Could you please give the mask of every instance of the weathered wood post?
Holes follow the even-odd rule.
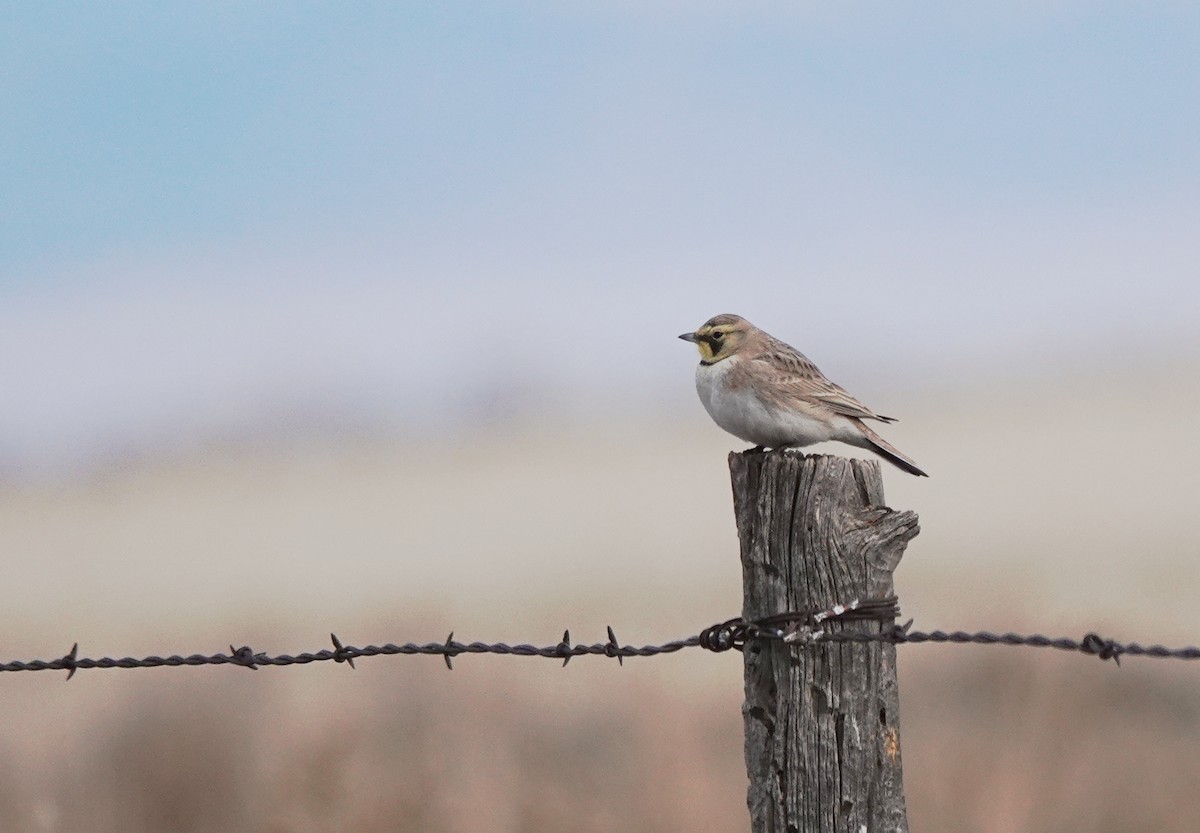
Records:
[[[907,833],[898,726],[899,719],[895,645],[882,643],[820,643],[804,646],[754,639],[745,645],[745,753],[749,779],[748,802],[755,833]],[[894,570],[907,545],[919,530],[916,513],[885,508],[879,463],[828,456],[806,456],[792,452],[733,453],[729,457],[744,579],[744,618],[755,619],[780,612],[824,609],[855,600],[892,594]],[[828,623],[830,630],[858,629],[878,631],[887,625],[872,621]]]

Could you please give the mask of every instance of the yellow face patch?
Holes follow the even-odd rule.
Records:
[[[736,353],[752,328],[741,318],[729,314],[712,318],[694,332],[681,334],[678,338],[694,343],[699,351],[702,364],[710,365],[730,357]]]
[[[706,325],[696,332],[696,344],[703,362],[711,363],[727,357],[732,352],[733,346],[730,329],[726,327]]]

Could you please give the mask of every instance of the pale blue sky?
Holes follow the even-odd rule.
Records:
[[[1200,281],[1200,7],[1187,3],[863,3],[519,3],[199,4],[3,4],[0,37],[0,374],[10,392],[0,406],[1,453],[23,457],[265,419],[279,407],[436,413],[510,384],[521,390],[626,389],[653,393],[691,370],[669,338],[721,310],[745,313],[844,375],[941,383],[972,362],[999,364],[1042,347],[1086,352],[1099,345],[1167,351],[1196,342]],[[605,353],[618,340],[632,352]]]

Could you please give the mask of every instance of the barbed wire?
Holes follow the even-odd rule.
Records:
[[[603,656],[623,663],[624,658],[661,656],[697,646],[712,652],[742,650],[752,641],[777,641],[800,648],[830,643],[951,644],[1000,645],[1046,648],[1077,652],[1120,663],[1121,655],[1188,660],[1200,659],[1200,647],[1169,648],[1156,644],[1124,643],[1089,632],[1081,639],[1028,634],[934,630],[927,632],[912,630],[912,619],[900,626],[893,622],[900,614],[896,597],[878,599],[858,600],[825,609],[782,613],[752,620],[737,617],[708,627],[693,637],[642,646],[620,645],[612,627],[608,627],[606,643],[572,644],[568,630],[557,644],[546,646],[456,641],[452,631],[444,642],[346,646],[331,632],[332,649],[304,653],[271,655],[252,650],[249,646],[229,647],[229,653],[111,658],[78,657],[78,642],[66,656],[49,660],[10,661],[0,664],[0,672],[66,670],[69,681],[78,670],[101,668],[150,668],[232,664],[253,670],[266,666],[292,666],[327,661],[348,664],[352,669],[356,658],[394,655],[440,655],[451,670],[454,658],[463,654],[488,654],[561,659],[564,667],[576,656]],[[846,630],[829,626],[853,621],[873,621],[889,625],[878,631]]]

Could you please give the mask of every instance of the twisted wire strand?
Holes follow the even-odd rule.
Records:
[[[301,653],[273,655],[230,645],[228,653],[110,658],[78,657],[78,643],[64,657],[0,663],[0,672],[66,670],[68,681],[80,669],[176,667],[210,665],[235,665],[254,670],[264,666],[290,666],[329,661],[353,665],[356,658],[399,655],[440,655],[451,670],[454,658],[463,654],[487,654],[561,659],[564,666],[577,656],[605,656],[623,664],[624,658],[661,656],[697,646],[713,652],[743,649],[751,641],[778,641],[801,649],[824,643],[953,644],[998,645],[1044,648],[1083,653],[1119,663],[1122,656],[1140,656],[1165,659],[1200,660],[1200,647],[1169,648],[1158,644],[1123,643],[1090,632],[1080,639],[1029,634],[932,630],[928,632],[912,630],[912,620],[901,626],[893,622],[900,613],[896,597],[859,600],[821,610],[786,612],[750,621],[739,617],[710,626],[697,635],[658,644],[638,646],[620,645],[612,628],[608,627],[606,643],[572,644],[568,630],[560,642],[551,646],[455,641],[453,632],[442,642],[371,645],[360,647],[345,645],[331,632],[332,649]],[[880,622],[880,630],[841,629],[841,623]]]

